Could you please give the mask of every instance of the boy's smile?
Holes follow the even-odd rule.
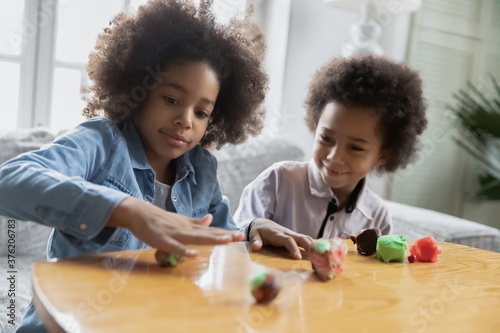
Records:
[[[141,138],[148,160],[156,174],[158,181],[167,183],[172,182],[172,169],[168,168],[171,160],[179,157],[196,146],[202,138],[207,128],[209,119],[213,111],[220,87],[218,79],[215,73],[205,62],[174,62],[169,63],[161,69],[167,74],[161,83],[154,89],[149,92],[144,108],[134,119],[134,124]]]
[[[374,166],[383,165],[388,159],[388,151],[381,151],[383,139],[379,125],[379,117],[371,107],[347,106],[337,102],[330,102],[324,108],[315,130],[315,137],[313,151],[313,156],[315,163],[319,169],[323,180],[333,191],[340,201],[341,207],[360,180],[364,178]]]

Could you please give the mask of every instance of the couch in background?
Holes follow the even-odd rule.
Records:
[[[500,252],[500,230],[436,212],[387,201],[393,220],[393,233],[402,235],[412,240],[432,234],[438,241],[444,241]],[[271,139],[264,142],[254,139],[243,145],[228,148],[215,152],[219,162],[219,176],[223,193],[229,197],[232,213],[236,208],[243,188],[262,171],[274,162],[285,160],[303,160],[303,152],[297,147],[282,139]],[[16,323],[19,324],[31,298],[30,267],[33,262],[46,259],[46,245],[51,229],[42,225],[26,221],[16,221],[16,260],[17,280],[16,293]],[[0,164],[24,152],[37,149],[44,144],[52,142],[56,135],[46,128],[34,128],[34,129],[0,133]],[[0,283],[0,332],[13,332],[15,328],[5,322],[7,302],[11,299],[7,294],[7,281],[5,277],[7,270],[7,222],[9,217],[0,217],[0,270],[1,274]]]

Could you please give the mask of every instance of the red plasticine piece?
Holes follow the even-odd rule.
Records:
[[[410,251],[411,255],[415,256],[415,262],[437,262],[437,257],[442,251],[436,240],[430,235],[429,236],[418,239],[415,244],[410,247]]]

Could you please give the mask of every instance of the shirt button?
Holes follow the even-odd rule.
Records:
[[[153,177],[153,172],[149,172],[149,176],[152,177]]]
[[[177,201],[177,197],[175,196],[173,197],[173,201],[177,202],[175,201]]]
[[[330,221],[333,221],[334,220],[334,216],[332,214],[329,218]]]
[[[80,226],[80,230],[84,231],[85,230],[87,229],[87,225],[84,223],[83,222]]]

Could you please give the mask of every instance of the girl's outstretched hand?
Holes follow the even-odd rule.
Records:
[[[297,233],[270,220],[261,218],[252,221],[250,228],[249,237],[252,251],[259,251],[263,245],[285,246],[292,256],[296,259],[302,259],[301,251],[299,250],[299,246],[306,250],[309,248],[309,244],[313,242],[313,238],[303,234]]]
[[[191,218],[176,213],[168,212],[137,198],[131,197],[127,197],[118,204],[108,221],[107,226],[127,228],[140,240],[161,251],[188,257],[194,257],[198,254],[195,250],[189,249],[184,244],[194,244],[199,245],[204,244],[217,245],[240,241],[246,237],[243,232],[225,230],[220,228],[208,227],[212,221],[212,215],[208,214],[201,218]]]

